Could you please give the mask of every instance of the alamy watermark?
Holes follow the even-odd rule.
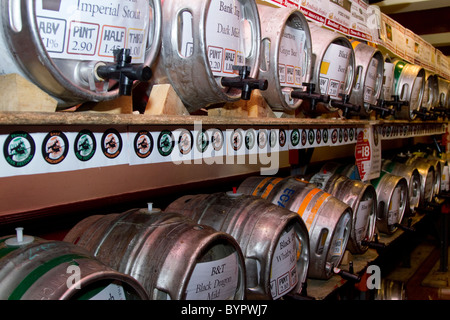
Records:
[[[81,269],[79,266],[75,265],[71,265],[67,267],[66,273],[71,275],[67,278],[66,282],[67,288],[81,289]]]
[[[371,275],[369,276],[368,276],[366,281],[366,285],[369,290],[376,289],[378,289],[377,290],[381,288],[381,270],[379,266],[375,265],[369,265],[367,268],[366,273]]]

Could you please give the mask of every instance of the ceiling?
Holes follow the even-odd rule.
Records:
[[[386,0],[382,1],[376,0],[369,0],[369,4],[378,5],[381,11],[405,27],[409,29],[418,35],[438,49],[447,56],[450,56],[450,0]]]

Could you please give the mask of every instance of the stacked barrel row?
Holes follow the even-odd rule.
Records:
[[[297,214],[272,204],[261,198],[230,193],[219,193],[196,198],[184,197],[174,202],[165,212],[151,207],[144,209],[134,209],[118,214],[95,215],[82,220],[69,231],[63,241],[48,241],[28,236],[7,236],[0,239],[0,292],[2,299],[153,299],[161,300],[180,299],[212,300],[246,299],[277,299],[292,291],[299,293],[306,280],[309,263],[309,239],[305,225]],[[72,275],[72,265],[80,273]]]
[[[143,298],[158,299],[278,299],[289,293],[302,293],[307,278],[329,279],[333,273],[343,273],[338,267],[347,243],[351,214],[350,207],[314,187],[310,190],[320,198],[310,197],[302,206],[302,215],[274,204],[258,196],[234,192],[183,196],[170,204],[164,212],[151,208],[130,210],[120,214],[95,215],[82,220],[71,229],[62,242],[48,246],[31,237],[31,241],[15,240],[14,244],[2,243],[4,254],[0,262],[6,266],[0,280],[0,287],[5,287],[4,298],[10,299],[33,297],[13,294],[29,278],[40,274],[43,278],[31,293],[48,291],[46,281],[52,282],[53,276],[60,280],[59,289],[64,290],[68,276],[68,265],[78,265],[84,278],[85,266],[73,257],[79,251],[93,261],[139,283]],[[54,299],[77,298],[100,298],[108,295],[104,288],[94,288],[100,295],[81,295],[73,288],[71,294],[47,296]],[[22,261],[27,259],[27,253],[34,250],[39,257],[42,249],[47,254],[30,266]],[[70,253],[66,263],[53,263],[61,254],[54,247],[63,246]],[[51,276],[44,266],[58,266]],[[86,284],[76,282],[85,291]],[[7,268],[16,259],[19,263]],[[47,258],[48,253],[56,250],[54,254]],[[9,235],[3,239],[16,239]],[[308,195],[310,186],[303,192]],[[309,212],[310,219],[303,220]],[[309,250],[314,246],[314,253]]]
[[[163,212],[150,207],[145,209],[136,209],[117,214],[97,215],[91,216],[79,222],[66,236],[63,241],[47,241],[29,236],[27,241],[19,237],[8,236],[1,239],[0,248],[0,294],[2,299],[115,299],[119,300],[138,299],[176,300],[183,299],[211,300],[244,299],[246,286],[244,258],[237,242],[229,235],[204,225],[200,225],[178,213]]]
[[[135,102],[140,100],[140,95],[149,96],[156,85],[170,84],[190,113],[228,102],[251,99],[253,90],[259,90],[272,110],[290,113],[298,110],[310,116],[339,112],[344,116],[357,116],[366,118],[373,114],[411,120],[419,117],[426,119],[446,114],[449,107],[449,81],[429,72],[421,67],[392,57],[365,43],[353,40],[307,21],[297,8],[276,8],[258,4],[253,0],[228,1],[218,0],[189,1],[185,0],[162,1],[158,0],[110,1],[110,6],[76,1],[41,0],[43,1],[2,2],[0,18],[2,22],[1,48],[4,58],[0,63],[4,74],[17,73],[28,79],[57,100],[60,109],[90,101],[101,101],[115,99],[120,95],[131,95],[139,82],[144,84],[136,95]]]
[[[348,279],[358,281],[360,277],[339,268],[346,250],[356,255],[365,253],[368,249],[382,246],[375,237],[376,233],[392,234],[400,228],[404,217],[413,215],[418,207],[431,201],[440,191],[442,180],[448,181],[448,167],[445,161],[415,153],[406,155],[404,160],[384,160],[379,178],[366,182],[358,181],[356,166],[351,164],[327,163],[317,172],[301,177],[250,177],[244,180],[234,192],[188,195],[176,199],[163,211],[154,208],[134,209],[121,213],[89,216],[77,224],[68,232],[63,241],[49,241],[20,234],[0,238],[0,298],[5,299],[206,299],[279,299],[288,294],[304,294],[307,279],[326,280],[336,274]]]

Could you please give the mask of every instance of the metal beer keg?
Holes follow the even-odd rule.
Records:
[[[434,109],[437,111],[444,114],[448,114],[450,106],[450,81],[439,76],[437,77],[438,87],[438,106]]]
[[[349,102],[354,104],[360,106],[359,115],[367,118],[377,106],[382,89],[384,69],[384,59],[382,54],[378,49],[363,43],[354,40],[352,43],[355,55],[356,79],[352,89]]]
[[[184,196],[174,201],[167,207],[166,212],[178,212],[192,219],[198,223],[205,224],[231,235],[239,242],[245,258],[247,277],[247,299],[277,299],[292,291],[300,292],[306,281],[310,256],[308,231],[303,221],[298,214],[275,205],[270,202],[259,197],[237,193],[222,193],[191,195]]]
[[[301,216],[307,227],[309,232],[310,246],[310,264],[308,273],[308,277],[320,279],[328,279],[334,274],[334,270],[340,265],[349,239],[351,225],[352,209],[347,205],[333,196],[318,188],[313,184],[290,177],[286,178],[265,177],[250,177],[243,181],[239,187],[238,192],[258,196],[268,200],[273,203],[297,213]]]
[[[311,81],[307,90],[309,98],[304,100],[300,107],[303,112],[308,115],[316,115],[326,113],[332,113],[342,109],[345,115],[351,110],[355,110],[355,106],[348,102],[355,78],[355,58],[353,49],[349,40],[345,37],[336,32],[323,28],[312,23],[309,24],[312,42],[313,63]]]
[[[291,111],[297,109],[303,101],[301,98],[297,98],[293,92],[302,92],[303,84],[310,82],[311,74],[312,60],[311,37],[307,20],[298,9],[290,8],[279,8],[275,9],[271,7],[263,5],[258,5],[259,15],[260,15],[262,39],[261,46],[261,56],[259,77],[268,80],[268,86],[267,90],[261,92],[268,104],[275,110],[284,110]]]
[[[398,228],[397,224],[400,224],[403,218],[407,206],[408,192],[408,187],[406,179],[403,177],[398,176],[382,171],[379,177],[371,180],[371,184],[373,184],[377,193],[378,208],[377,219],[377,229],[381,232],[387,234],[393,234]]]
[[[394,62],[395,66],[394,75],[394,91],[395,95],[399,96],[399,99],[407,102],[407,106],[401,107],[395,114],[395,119],[413,120],[417,117],[417,113],[420,109],[422,104],[423,94],[425,86],[425,69],[417,65],[408,63],[403,61],[398,60]]]
[[[107,3],[97,0],[87,1],[65,0],[22,0],[18,1],[0,1],[0,32],[1,74],[17,73],[34,84],[57,100],[59,109],[90,101],[101,101],[114,99],[123,94],[130,95],[135,80],[147,81],[151,76],[151,65],[155,59],[160,47],[161,15],[160,0],[140,0],[134,1],[112,0]]]
[[[425,205],[427,201],[428,202],[432,202],[436,189],[436,176],[437,174],[434,167],[431,163],[427,161],[423,158],[415,156],[410,156],[405,163],[407,165],[416,167],[419,172],[421,180],[421,205]]]
[[[426,70],[425,75],[426,80],[425,85],[423,99],[421,109],[422,107],[422,112],[429,113],[434,109],[439,106],[439,95],[438,80],[437,75],[433,74]]]
[[[112,300],[144,300],[148,299],[147,293],[141,285],[132,277],[119,272],[105,265],[85,249],[70,243],[61,241],[46,240],[28,235],[23,235],[23,228],[16,228],[17,236],[6,236],[0,238],[0,300]]]
[[[421,204],[421,195],[423,194],[422,190],[421,179],[418,169],[413,165],[407,165],[407,164],[390,160],[384,160],[382,163],[382,170],[390,173],[394,175],[401,176],[405,178],[407,182],[408,186],[408,194],[409,196],[408,201],[411,212],[414,212],[417,207]]]
[[[113,268],[131,276],[140,282],[152,300],[210,300],[215,299],[224,300],[243,299],[245,295],[245,265],[240,247],[232,237],[205,225],[200,225],[178,213],[163,212],[150,207],[145,209],[133,209],[120,214],[95,215],[82,220],[69,231],[64,240],[85,248],[101,261]],[[218,266],[220,266],[220,272],[214,272]]]
[[[314,174],[308,181],[342,201],[351,207],[353,212],[349,240],[347,246],[348,250],[354,254],[362,254],[368,250],[368,242],[372,241],[375,234],[377,206],[377,195],[374,187],[370,184],[355,180],[343,175],[334,173],[325,169],[321,169],[318,173]]]
[[[236,101],[240,99],[249,100],[253,89],[267,90],[267,80],[257,79],[259,69],[261,38],[260,20],[256,2],[252,0],[199,0],[195,1],[187,0],[173,0],[163,2],[162,11],[164,30],[162,34],[162,42],[160,54],[155,64],[154,76],[151,80],[150,92],[153,85],[160,84],[170,84],[184,104],[190,113],[212,105]]]

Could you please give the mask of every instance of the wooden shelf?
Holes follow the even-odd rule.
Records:
[[[90,127],[111,126],[124,126],[169,127],[192,126],[199,123],[205,127],[231,128],[242,127],[265,128],[347,128],[362,128],[368,126],[380,126],[383,134],[381,139],[397,138],[426,135],[431,134],[443,134],[446,129],[447,122],[442,120],[426,121],[417,120],[413,121],[399,120],[367,120],[323,118],[254,118],[205,116],[157,115],[129,114],[116,114],[85,112],[64,112],[0,112],[0,126],[27,126],[31,127],[40,126],[86,126]],[[390,136],[385,136],[386,132]]]
[[[56,112],[52,113],[38,112],[0,112],[0,125],[171,125],[189,125],[199,121],[207,125],[247,125],[281,126],[292,125],[319,126],[327,126],[331,125],[344,126],[363,126],[370,123],[366,120],[338,119],[314,118],[254,118],[206,116],[199,116],[191,115],[187,116],[169,115],[119,114],[98,113],[84,112]]]

